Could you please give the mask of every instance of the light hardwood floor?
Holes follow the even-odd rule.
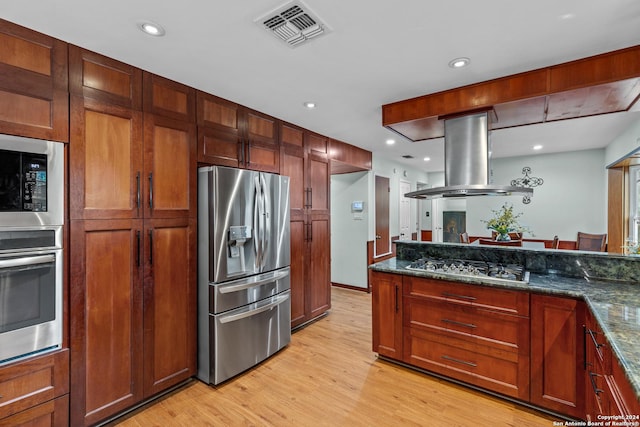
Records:
[[[276,355],[253,369],[215,388],[196,380],[168,396],[114,424],[120,427],[179,426],[393,426],[540,426],[551,427],[555,418],[538,412],[377,359],[371,348],[371,294],[333,287],[332,310],[328,316],[293,334],[291,344]]]

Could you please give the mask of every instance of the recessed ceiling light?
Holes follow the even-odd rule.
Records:
[[[423,161],[424,159],[425,163],[426,161],[430,161],[432,159],[429,157],[424,157]]]
[[[395,144],[396,141],[393,139],[387,139],[386,142],[387,145],[391,145]]]
[[[145,33],[152,36],[160,37],[165,35],[165,31],[163,27],[158,24],[148,21],[138,23],[138,28]]]
[[[316,103],[312,102],[304,102],[303,104],[306,108],[311,109],[316,108]]]
[[[461,68],[465,67],[470,64],[470,59],[465,57],[462,57],[451,60],[448,65],[452,68]]]
[[[559,15],[559,19],[562,20],[569,20],[575,18],[575,14],[573,13],[564,13],[566,14]]]
[[[534,145],[533,148],[535,150],[539,150],[543,148],[543,146],[538,144],[539,145]]]

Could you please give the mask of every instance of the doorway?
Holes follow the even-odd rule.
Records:
[[[399,186],[399,233],[400,231],[399,240],[412,240],[411,229],[411,199],[404,197],[405,194],[411,191],[410,183],[406,181],[400,181]]]
[[[391,249],[389,225],[389,197],[390,189],[389,178],[376,175],[375,178],[375,230],[374,253],[374,257],[385,255],[391,253]]]

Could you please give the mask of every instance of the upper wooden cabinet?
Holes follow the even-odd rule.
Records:
[[[330,156],[331,160],[331,174],[338,174],[372,170],[372,154],[371,152],[337,140],[331,140]]]
[[[157,116],[162,116],[177,120],[196,123],[196,93],[195,89],[156,75],[148,72],[143,72],[143,108],[145,112],[151,113]]]
[[[37,138],[67,142],[69,138],[67,44],[48,36],[27,29],[0,19],[0,133],[4,133]]]
[[[414,141],[442,137],[444,133],[443,116],[465,113],[480,109],[491,109],[495,111],[492,127],[494,129],[615,112],[625,111],[632,107],[640,95],[640,45],[629,48],[540,69],[522,73],[383,105],[383,125]]]
[[[110,104],[117,105],[133,110],[142,110],[142,70],[70,44],[69,49],[69,91],[73,94],[88,98],[97,99]]]
[[[198,161],[202,163],[236,167],[275,173],[280,173],[280,157],[278,139],[278,121],[274,118],[223,99],[198,91],[197,96],[198,150]]]

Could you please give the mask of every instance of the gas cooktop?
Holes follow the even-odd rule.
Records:
[[[513,264],[507,264],[479,261],[452,259],[420,258],[405,268],[411,270],[429,272],[454,276],[466,276],[482,278],[484,277],[507,282],[522,283],[529,283],[529,272],[524,270],[524,266]]]

